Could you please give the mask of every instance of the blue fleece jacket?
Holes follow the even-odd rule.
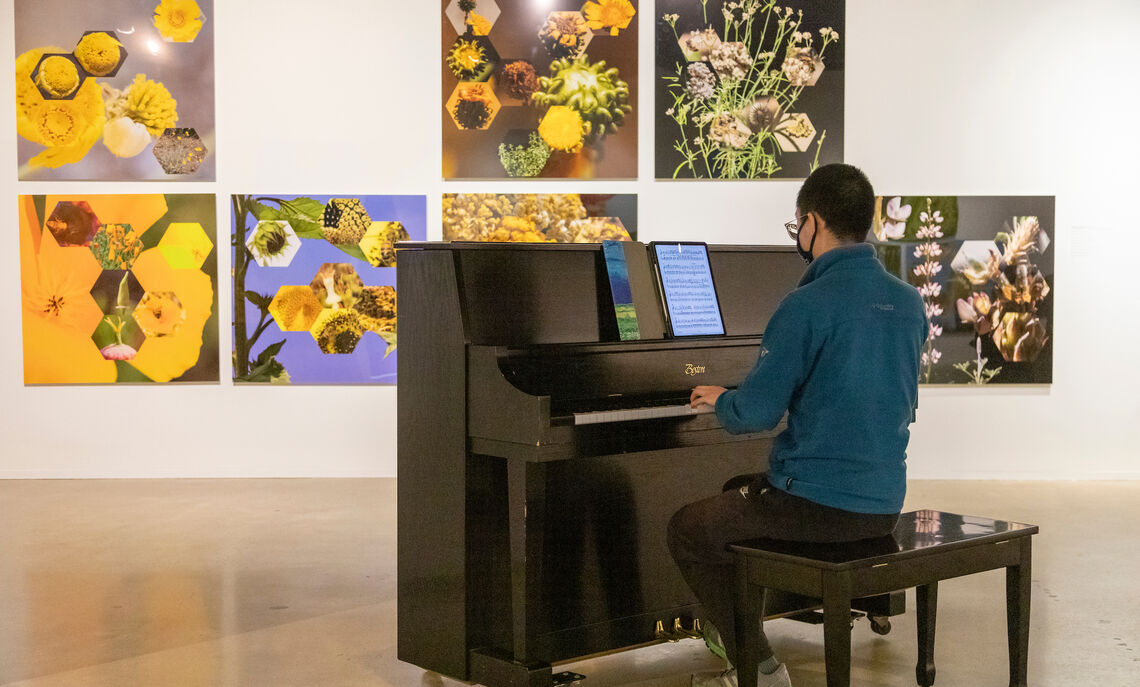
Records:
[[[773,486],[821,504],[853,512],[889,514],[901,511],[906,487],[906,449],[916,406],[921,352],[929,329],[923,303],[916,289],[886,272],[876,258],[872,245],[858,244],[831,249],[812,263],[795,290],[785,297],[767,325],[758,362],[738,388],[721,394],[716,404],[716,414],[726,430],[735,434],[772,429],[787,411],[788,426],[775,440],[769,460],[769,480]]]

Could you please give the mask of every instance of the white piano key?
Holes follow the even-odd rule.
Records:
[[[714,407],[703,405],[695,409],[686,404],[667,406],[656,406],[644,408],[634,408],[612,411],[599,411],[576,413],[574,415],[576,425],[605,423],[684,416],[710,413],[714,412]]]

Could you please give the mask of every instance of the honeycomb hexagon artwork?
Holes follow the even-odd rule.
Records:
[[[72,246],[89,246],[100,227],[100,223],[87,201],[59,201],[51,212],[45,223],[45,227],[52,235],[61,247]]]
[[[459,82],[444,106],[458,128],[462,130],[480,130],[487,129],[501,108],[501,104],[489,83],[479,82]]]
[[[152,151],[156,159],[167,174],[173,175],[194,173],[205,159],[208,151],[194,128],[178,128],[166,128],[163,133],[154,144]]]
[[[757,96],[739,112],[739,117],[754,134],[772,130],[782,121],[783,111],[779,102],[774,96],[763,94]]]
[[[122,269],[110,269],[102,272],[91,289],[91,296],[104,315],[93,332],[91,338],[106,360],[128,361],[134,358],[145,339],[145,334],[132,317],[136,305],[145,295],[143,288],[133,273]]]
[[[286,267],[291,263],[301,246],[301,240],[287,221],[277,220],[264,220],[259,222],[246,242],[246,245],[257,264],[262,267]]]
[[[365,286],[355,307],[363,328],[376,333],[396,331],[397,301],[395,288],[391,286]]]
[[[91,30],[84,32],[72,53],[80,66],[91,76],[111,78],[116,75],[127,59],[127,52],[114,30]]]
[[[170,336],[176,333],[186,321],[187,315],[184,306],[173,291],[147,291],[139,301],[132,314],[132,318],[147,337],[161,337]]]
[[[824,70],[824,63],[813,48],[809,46],[796,46],[788,49],[781,68],[793,87],[815,86]]]
[[[500,62],[500,55],[486,36],[470,35],[465,35],[457,38],[450,47],[445,57],[445,62],[453,75],[461,81],[474,82],[483,82],[488,80]]]
[[[102,224],[90,242],[90,249],[104,270],[129,270],[142,250],[141,233],[135,231],[130,224]]]
[[[600,31],[611,36],[618,36],[621,29],[627,29],[637,10],[629,0],[587,0],[581,8],[581,13],[586,19],[590,29]]]
[[[951,267],[954,272],[961,274],[972,284],[976,286],[984,283],[991,277],[989,265],[1000,253],[996,244],[993,240],[965,240],[951,262]]]
[[[538,37],[548,54],[554,59],[565,58],[574,59],[584,54],[594,35],[581,11],[555,11],[550,13],[538,31]]]
[[[280,287],[276,293],[268,308],[278,327],[283,331],[309,331],[323,309],[321,303],[317,298],[311,287],[304,285],[286,285]]]
[[[323,309],[309,330],[321,351],[326,354],[345,354],[352,353],[362,337],[364,329],[361,319],[357,311],[347,308],[327,309]]]
[[[701,30],[692,30],[681,35],[678,39],[678,45],[687,62],[698,62],[708,60],[713,49],[721,42],[719,34],[713,28],[708,28]]]
[[[359,198],[333,198],[326,204],[321,220],[322,234],[327,241],[335,245],[351,245],[359,243],[371,225],[371,219]]]
[[[804,152],[815,138],[817,131],[809,117],[806,113],[789,113],[775,129],[776,138],[783,152]]]
[[[538,75],[533,63],[525,59],[504,59],[501,63],[495,76],[496,84],[500,98],[505,106],[521,106],[530,104],[531,97],[538,88]]]
[[[363,281],[350,263],[323,263],[310,283],[310,287],[323,308],[352,308],[356,303],[364,286]]]
[[[401,222],[395,221],[372,222],[370,227],[359,243],[359,247],[370,264],[374,267],[396,267],[396,242],[409,240],[410,236],[407,230]]]
[[[501,10],[495,0],[452,0],[445,9],[444,14],[451,24],[457,34],[462,35],[470,30],[473,35],[486,35],[500,16]],[[468,6],[472,8],[465,11]]]
[[[200,269],[212,250],[213,245],[209,237],[199,223],[191,222],[173,222],[168,227],[156,247],[173,269]]]
[[[31,73],[30,77],[43,98],[47,100],[70,100],[74,98],[83,82],[88,75],[72,54],[46,53],[41,58]]]

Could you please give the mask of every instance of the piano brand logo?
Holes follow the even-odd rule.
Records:
[[[693,376],[706,373],[706,367],[702,365],[695,365],[690,363],[686,365],[685,374],[688,376]]]

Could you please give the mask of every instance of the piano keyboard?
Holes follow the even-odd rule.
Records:
[[[677,417],[711,413],[715,411],[713,406],[703,405],[695,409],[686,404],[669,405],[574,413],[574,425],[594,424],[670,417]]]

